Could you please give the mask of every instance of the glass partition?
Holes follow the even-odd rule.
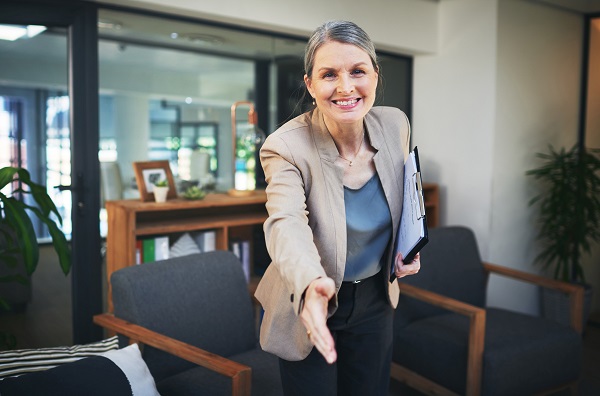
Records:
[[[212,24],[172,18],[162,18],[102,8],[99,12],[99,48],[101,101],[100,118],[101,160],[114,161],[118,165],[123,183],[129,188],[130,195],[123,194],[123,198],[135,196],[134,174],[131,163],[135,161],[169,160],[179,188],[197,182],[197,159],[209,157],[209,181],[214,181],[216,190],[225,191],[233,187],[233,176],[231,107],[234,102],[252,101],[259,115],[259,125],[267,134],[289,119],[305,111],[308,103],[298,103],[304,91],[303,74],[303,55],[306,39],[285,38],[266,33],[254,32]],[[410,59],[389,54],[380,54],[385,83],[384,94],[377,103],[399,107],[410,113],[412,63]]]
[[[124,183],[135,189],[134,174],[131,163],[135,161],[169,160],[179,189],[197,182],[197,159],[209,157],[209,178],[204,180],[213,183],[216,189],[225,191],[233,187],[233,168],[231,130],[231,106],[238,101],[254,102],[268,129],[273,130],[278,122],[275,99],[276,90],[271,83],[271,78],[261,78],[265,70],[269,75],[277,72],[275,59],[281,57],[292,58],[301,63],[304,46],[304,40],[284,39],[212,25],[143,15],[111,10],[99,10],[99,47],[101,103],[100,116],[101,147],[114,147],[115,155],[100,157],[117,163]]]
[[[226,191],[233,186],[231,106],[235,102],[250,101],[255,104],[261,129],[268,134],[284,122],[306,110],[306,103],[298,103],[303,91],[303,54],[305,39],[281,36],[181,18],[159,17],[101,8],[98,21],[99,43],[99,127],[98,158],[101,163],[110,165],[101,167],[101,197],[107,200],[139,197],[131,162],[168,159],[180,188],[203,177],[218,190]],[[28,167],[36,179],[45,183],[65,218],[64,231],[70,233],[70,191],[59,192],[54,186],[70,184],[70,133],[68,129],[67,72],[67,44],[65,29],[49,28],[37,36],[12,42],[0,40],[0,53],[7,54],[0,69],[0,141],[0,161]],[[384,79],[384,94],[376,103],[400,107],[410,115],[412,68],[411,58],[386,53],[380,55]],[[198,172],[198,163],[208,161],[207,172]],[[23,126],[17,132],[13,125]]]
[[[39,26],[36,34],[24,34],[17,38],[0,37],[0,56],[2,63],[0,70],[0,167],[9,166],[26,168],[30,172],[32,180],[46,186],[48,193],[53,200],[63,220],[61,228],[68,238],[72,232],[71,211],[71,192],[67,190],[61,191],[55,186],[71,184],[71,157],[69,115],[69,98],[67,92],[68,67],[67,62],[67,37],[65,28],[48,28]],[[32,220],[39,240],[50,240],[47,228],[33,215]],[[27,28],[20,25],[1,25],[5,28],[19,31]],[[11,194],[12,185],[8,185],[2,193]],[[23,199],[28,200],[31,196],[24,194]]]

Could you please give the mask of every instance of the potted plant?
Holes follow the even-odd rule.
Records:
[[[584,326],[587,321],[591,304],[591,288],[586,282],[581,256],[590,252],[591,245],[600,239],[600,149],[586,149],[577,145],[568,150],[562,148],[556,151],[551,145],[548,152],[535,154],[542,161],[542,165],[525,173],[541,182],[542,191],[530,200],[529,204],[538,206],[538,238],[542,244],[542,249],[535,260],[545,268],[551,269],[555,279],[570,282],[583,284],[586,288],[584,307]],[[560,308],[557,299],[563,297],[543,289],[542,310],[544,314],[565,323],[568,310]],[[544,299],[554,300],[545,306]]]
[[[64,234],[57,225],[62,223],[62,219],[56,207],[47,193],[45,187],[32,181],[29,172],[23,168],[5,167],[0,169],[0,284],[9,287],[15,283],[28,286],[30,277],[34,272],[39,262],[39,247],[32,222],[27,212],[33,213],[47,226],[52,240],[52,244],[58,256],[60,266],[65,275],[70,271],[71,266],[69,245]],[[0,289],[0,310],[10,308],[10,303],[2,294],[2,289]],[[18,187],[9,194],[1,191],[10,183],[18,183]],[[32,196],[34,203],[29,204],[20,198],[25,196]],[[52,219],[53,214],[57,220]],[[4,335],[0,333],[0,339]]]
[[[168,183],[166,179],[162,179],[157,181],[156,181],[153,186],[153,191],[156,203],[157,202],[166,202],[169,189],[169,187]]]

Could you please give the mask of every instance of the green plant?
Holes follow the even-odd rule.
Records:
[[[167,180],[163,179],[162,179],[155,182],[154,185],[158,187],[168,187],[168,183]]]
[[[539,214],[538,223],[539,227],[538,238],[543,244],[542,251],[536,256],[536,262],[547,268],[553,268],[554,279],[572,282],[586,282],[581,262],[582,254],[590,252],[591,244],[600,239],[600,160],[598,156],[600,149],[579,149],[578,145],[568,150],[562,148],[558,151],[549,145],[549,152],[535,154],[543,162],[540,167],[527,171],[526,174],[540,181],[542,185],[542,191],[530,200],[529,204],[538,206]]]
[[[69,273],[71,267],[70,252],[69,246],[65,236],[51,216],[54,214],[59,224],[62,224],[62,219],[55,205],[47,193],[45,187],[32,181],[28,171],[23,168],[5,167],[0,169],[0,238],[4,243],[0,245],[0,264],[4,265],[13,270],[20,265],[24,265],[27,276],[33,275],[39,260],[39,247],[32,222],[26,211],[29,211],[36,215],[48,228],[54,249],[58,255],[60,267],[65,275]],[[27,283],[28,279],[11,271],[8,276],[0,276],[0,282],[14,282]],[[9,196],[1,192],[9,183],[18,183],[18,187]],[[16,198],[20,195],[31,195],[37,206],[32,206]],[[8,309],[8,304],[0,297],[0,306]]]

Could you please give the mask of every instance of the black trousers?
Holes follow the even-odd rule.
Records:
[[[301,361],[287,361],[279,358],[281,377],[285,396],[332,396],[336,395],[381,396],[389,394],[390,372],[392,353],[393,308],[388,304],[381,273],[357,283],[344,282],[338,294],[338,311],[328,320],[327,324],[334,338],[338,357],[334,364],[329,365],[317,349],[313,349],[307,358]]]

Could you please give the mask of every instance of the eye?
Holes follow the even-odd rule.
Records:
[[[365,73],[365,71],[361,69],[356,69],[352,71],[352,75],[364,75]]]
[[[335,77],[335,74],[332,72],[324,72],[322,76],[322,78],[326,79],[330,79]]]

